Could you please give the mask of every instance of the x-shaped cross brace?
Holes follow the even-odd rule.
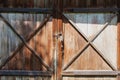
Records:
[[[63,14],[61,15],[73,26],[71,27],[75,27],[73,28],[78,31],[78,33],[88,42],[84,47],[83,46],[81,50],[79,50],[77,54],[71,58],[67,65],[66,64],[63,68],[63,70],[65,70],[78,58],[86,49],[87,47],[88,49],[89,44],[98,54],[109,66],[112,70],[116,70],[116,69],[111,63],[101,52],[102,51],[99,51],[93,43],[94,40],[105,30],[110,23],[114,17],[116,17],[117,14],[115,14],[106,22],[108,23],[105,23],[104,27],[90,40],[87,38],[85,34],[80,31],[77,27],[77,26],[73,21],[69,19]]]
[[[7,63],[8,63],[8,61],[12,59],[19,51],[20,50],[25,46],[26,47],[31,51],[33,55],[35,55],[38,59],[39,60],[40,60],[43,65],[44,65],[47,70],[52,71],[53,71],[53,69],[49,67],[45,61],[38,55],[38,53],[29,46],[28,42],[38,33],[49,20],[49,18],[52,16],[50,15],[46,18],[44,20],[40,25],[34,32],[29,35],[28,35],[26,40],[20,36],[17,32],[7,20],[0,14],[0,17],[8,26],[19,38],[22,42],[21,46],[20,44],[19,47],[12,53],[11,54],[13,55],[8,56],[6,60],[0,65],[0,69],[2,69],[3,66]]]
[[[108,21],[102,29],[90,40],[85,36],[87,35],[85,35],[79,30],[77,28],[76,24],[75,24],[69,19],[62,14],[63,17],[69,21],[69,22],[79,33],[88,43],[79,51],[78,52],[68,63],[68,64],[64,66],[63,70],[65,70],[79,57],[85,50],[90,44],[91,46],[99,55],[109,66],[109,68],[110,66],[112,70],[116,70],[116,68],[112,65],[108,59],[103,56],[105,55],[102,55],[102,54],[95,46],[92,42],[100,35],[98,34],[101,34],[106,28],[110,23],[112,19],[117,15],[115,13],[115,15],[111,17],[112,18],[108,20]],[[4,61],[0,67],[0,69],[10,60],[17,54],[17,52],[23,48],[23,46],[26,46],[39,60],[43,62],[42,63],[48,70],[52,71],[52,70],[44,61],[27,43],[28,42],[37,34],[37,31],[38,33],[40,29],[41,31],[41,29],[48,20],[49,20],[50,16],[46,19],[41,24],[33,33],[31,33],[29,37],[25,40],[21,37],[11,25],[1,14],[0,17],[8,26],[9,27],[11,28],[14,33],[18,36],[23,43],[11,54],[13,55],[8,56],[8,57],[5,61],[5,63]]]

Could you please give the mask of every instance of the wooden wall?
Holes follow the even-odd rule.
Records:
[[[88,7],[96,7],[94,8],[101,7],[105,7],[103,8],[108,7],[117,7],[116,4],[117,4],[117,0],[63,0],[63,4],[64,8],[71,8],[72,7],[76,8],[85,7],[83,8]],[[28,8],[33,7],[45,8],[43,7],[48,8],[52,7],[53,3],[54,0],[0,0],[0,6],[3,7],[8,7],[13,8],[13,7],[17,8],[16,7],[21,8],[25,7],[23,8],[30,7]]]
[[[3,0],[5,1],[1,0],[0,1],[0,6],[3,7],[15,8],[13,7],[18,8],[31,8],[35,7],[44,8],[44,7],[49,8],[52,6],[52,0]]]
[[[117,17],[115,17],[107,28],[100,34],[98,38],[97,37],[93,43],[110,62],[117,70],[117,25]],[[71,18],[69,20],[73,21],[77,26],[78,30],[80,30],[90,39],[103,27],[105,23],[113,14],[109,13],[95,13],[97,14],[91,13],[83,13],[81,14],[65,14],[66,16]],[[52,18],[50,18],[46,25],[40,31],[34,38],[30,40],[29,44],[44,60],[50,67],[53,67],[53,42],[53,22]],[[47,15],[47,14],[22,13],[2,13],[2,14],[12,25],[20,35],[24,38],[36,29]],[[64,43],[64,47],[63,66],[67,64],[71,58],[71,56],[73,56],[87,43],[79,33],[73,28],[71,24],[67,23],[69,22],[65,20],[63,20],[63,25]],[[90,45],[83,53],[67,70],[107,70],[111,71],[112,70],[98,54]],[[32,53],[25,47],[23,49],[19,51],[17,55],[6,64],[2,69],[3,70],[30,70],[47,71],[46,69]],[[1,19],[0,22],[0,64],[5,61],[8,56],[12,54],[12,53],[18,46],[21,42],[19,39],[11,30]],[[113,7],[117,7],[118,0],[63,0],[63,7],[66,8],[100,8]],[[0,7],[17,8],[48,8],[52,7],[53,1],[54,0],[0,0]],[[0,76],[0,80],[50,80],[50,77],[39,77],[41,76],[35,77],[30,77],[18,76],[14,77],[8,76]],[[63,80],[112,80],[116,80],[116,77],[101,77],[103,78],[98,77],[92,78],[94,77],[73,77],[65,76],[67,77],[63,77]]]
[[[94,7],[94,8],[101,7],[103,8],[108,7],[116,7],[117,1],[118,0],[64,0],[64,6],[65,8],[69,8],[74,7],[74,8],[85,7],[89,7],[87,8]]]

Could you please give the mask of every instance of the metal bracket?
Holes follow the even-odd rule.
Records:
[[[64,38],[62,33],[57,33],[59,34],[55,34],[54,37],[56,37],[57,40],[60,40],[61,44],[61,49],[63,54],[64,52]]]

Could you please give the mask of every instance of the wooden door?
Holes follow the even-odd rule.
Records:
[[[63,64],[62,73],[62,79],[65,80],[117,80],[117,76],[115,71],[117,70],[117,16],[116,14],[108,13],[80,13],[78,14],[64,14],[63,21],[64,47],[64,53],[62,59]]]
[[[0,80],[19,80],[17,79],[24,80],[28,80],[35,79],[39,80],[44,79],[49,80],[52,78],[53,70],[53,40],[52,22],[52,18],[50,15],[46,14],[35,14],[23,13],[25,14],[17,13],[1,13],[0,16],[1,20],[0,21],[1,25],[0,26],[0,65]]]
[[[118,37],[117,35],[118,31],[117,22],[117,15],[113,13],[79,13],[75,14],[75,13],[70,14],[70,13],[63,14],[63,6],[67,9],[67,2],[69,3],[68,8],[73,7],[77,4],[80,7],[87,6],[86,1],[70,0],[66,0],[64,5],[62,4],[63,0],[49,0],[34,0],[34,5],[32,0],[30,0],[30,4],[25,2],[29,0],[25,0],[23,5],[14,5],[9,7],[28,7],[24,5],[28,5],[30,7],[35,7],[44,9],[44,7],[48,8],[50,3],[52,3],[54,7],[52,11],[52,17],[48,16],[48,14],[26,13],[3,13],[1,17],[0,24],[1,22],[0,29],[0,79],[3,80],[59,80],[119,80],[117,76],[120,72],[117,69],[117,46],[118,42],[117,41]],[[100,4],[97,6],[103,6],[104,1],[98,1],[88,0],[89,6],[91,6],[90,2],[92,1],[92,6],[95,3]],[[17,0],[17,3],[23,4],[19,1],[21,0]],[[9,5],[12,5],[11,1],[15,0],[11,0]],[[83,5],[79,5],[79,3]],[[110,0],[107,1],[111,2]],[[13,27],[14,29],[10,28]]]

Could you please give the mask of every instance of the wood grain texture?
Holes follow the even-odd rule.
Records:
[[[62,15],[57,12],[56,13],[57,20],[58,34],[58,52],[57,57],[58,55],[57,60],[58,60],[57,67],[58,67],[57,70],[57,80],[62,80],[62,74],[61,76],[62,70],[62,64],[63,60],[62,62],[63,56],[64,50],[63,52],[64,48],[63,50],[64,46],[63,37],[64,36],[63,33],[63,22]],[[57,5],[58,11],[59,11],[63,12],[63,0],[57,0]]]
[[[93,47],[88,47],[82,54],[79,58],[76,58],[78,59],[74,62],[73,63],[68,69],[69,70],[111,70],[111,69],[102,59],[92,48]]]
[[[117,69],[120,70],[120,15],[118,15],[117,28]],[[120,8],[120,4],[119,3],[120,1],[118,0],[117,1],[117,7]],[[120,79],[120,77],[118,77],[118,80]]]
[[[101,54],[105,55],[105,57],[109,59],[109,60],[116,69],[117,67],[117,62],[116,64],[117,58],[117,25],[116,27],[117,23],[117,17],[115,17],[111,22],[110,26],[109,24],[108,27],[98,36],[100,37],[96,38],[95,42],[94,40],[94,44],[95,44],[98,49],[99,47],[99,50],[103,53]],[[105,19],[104,20],[110,19],[108,18],[112,15],[110,14],[106,14],[103,16],[107,16],[103,18]]]
[[[0,7],[4,7],[15,8],[29,8],[27,7],[31,8],[35,7],[39,8],[37,7],[42,8],[48,8],[52,7],[53,3],[54,0],[3,0],[5,1],[0,0]],[[96,8],[97,7],[101,8],[102,6],[102,8],[105,7],[103,8],[108,7],[116,7],[117,3],[117,0],[104,0],[106,1],[102,0],[64,0],[63,6],[66,8],[85,8],[90,7],[88,8],[92,7]]]
[[[112,15],[113,14],[106,14],[73,14],[67,14],[65,15],[69,17],[69,20],[71,20],[77,25],[77,29],[84,34],[85,34],[86,38],[87,36],[89,40],[95,36],[103,27],[107,20],[108,21]],[[117,68],[117,62],[116,64],[117,56],[117,28],[116,24],[117,20],[117,17],[115,17],[110,24],[93,42],[98,50],[100,50],[105,57],[110,61],[112,65]],[[98,54],[90,47],[86,49],[78,59],[74,62],[73,63],[68,69],[69,70],[102,70],[111,70],[110,68]],[[84,46],[86,42],[84,40],[77,32],[77,31],[71,28],[73,27],[66,22],[64,25],[65,31],[65,37],[64,41],[65,45],[64,62],[64,65],[68,63],[70,59],[73,56],[80,50],[82,46]],[[111,35],[112,37],[108,36]],[[77,43],[80,42],[82,43]],[[108,54],[109,52],[109,56]]]
[[[8,13],[10,14],[5,14],[3,15],[10,23],[19,34],[24,38],[25,38],[39,26],[46,15],[39,14],[33,15],[35,14],[20,14]],[[40,55],[51,68],[53,63],[52,59],[53,55],[52,48],[52,27],[51,18],[44,28],[40,31],[39,35],[35,36],[34,38],[30,40],[29,44],[32,48],[36,50],[37,53],[39,53],[39,57]],[[45,69],[42,65],[40,61],[34,56],[33,55],[25,46],[21,51],[18,52],[16,56],[5,65],[3,69],[12,70],[43,70]],[[3,62],[5,60],[7,56],[11,55],[10,53],[16,49],[21,42],[17,36],[9,29],[5,23],[1,21],[1,23],[5,24],[2,26],[1,27],[1,31],[3,28],[4,33],[1,33],[1,37],[3,36],[5,40],[0,40],[3,41],[7,41],[4,43],[5,42],[0,42],[1,50],[1,57],[4,56],[2,59]],[[2,49],[3,47],[5,49]],[[4,47],[1,46],[3,45]],[[4,55],[2,55],[3,54],[4,52]],[[6,52],[7,51],[9,52]]]
[[[51,80],[51,77],[43,77],[39,76],[35,77],[31,77],[27,76],[29,77],[23,76],[1,76],[0,80]]]
[[[65,0],[64,3],[64,7],[67,8],[85,8],[89,7],[89,8],[91,7],[94,8],[92,7],[97,8],[101,8],[112,7],[116,7],[117,1],[118,0]]]
[[[96,78],[90,77],[86,77],[88,78],[84,77],[75,77],[77,78],[71,77],[63,77],[63,80],[116,80],[116,78],[112,77],[114,78],[109,77],[105,78],[104,76],[103,78],[97,77]]]
[[[52,1],[54,0],[3,0],[5,1],[0,0],[0,7],[4,7],[15,8],[35,8],[33,7],[42,8],[48,8],[52,7]]]
[[[117,48],[117,52],[118,50],[117,56],[118,60],[117,58],[117,67],[119,71],[120,69],[120,26],[119,19],[120,21],[120,16],[118,16],[118,22],[117,26],[118,26],[117,30],[117,34],[118,38],[116,39],[118,40],[117,43],[118,41],[117,45],[118,43]]]
[[[86,42],[74,29],[75,28],[71,28],[73,27],[68,23],[66,22],[64,25],[64,33],[65,31],[64,36],[64,48],[65,46],[64,51],[64,65],[67,64],[70,59],[84,46]]]
[[[57,69],[56,68],[57,73],[56,75],[58,79],[59,80],[61,80],[62,74],[61,76],[62,70],[62,64],[64,65],[63,66],[68,63],[72,55],[72,57],[87,43],[84,39],[68,22],[64,20],[62,20],[62,17],[56,11],[54,16],[53,14],[53,19],[52,21],[52,17],[47,24],[40,31],[34,38],[30,40],[28,44],[32,47],[45,62],[51,67],[53,67],[53,64]],[[101,51],[104,56],[109,59],[109,60],[117,69],[117,47],[120,45],[117,46],[117,37],[119,42],[119,39],[117,35],[117,25],[116,27],[117,18],[115,18],[108,27],[108,28],[103,31],[95,40],[93,43],[94,43],[97,49]],[[77,29],[84,33],[88,38],[89,39],[91,39],[102,27],[112,14],[106,13],[108,14],[91,14],[84,13],[80,14],[70,14],[71,20],[78,26]],[[12,25],[23,38],[25,38],[28,34],[36,29],[46,15],[36,14],[23,14],[13,13],[9,13],[7,14],[3,14],[4,16]],[[69,70],[111,70],[110,68],[102,59],[93,49],[90,45],[82,54],[81,56],[76,59],[68,69]],[[45,67],[44,67],[38,59],[25,47],[20,51],[19,51],[17,55],[7,64],[3,67],[3,69],[8,70],[37,70],[46,71]],[[0,54],[1,62],[3,62],[7,56],[11,55],[10,53],[15,50],[21,42],[20,41],[16,35],[10,30],[4,22],[0,21],[1,25],[0,26]],[[118,0],[67,0],[63,0],[64,3],[62,4],[61,0],[56,0],[57,3],[55,7],[60,11],[62,12],[63,7],[66,8],[87,8],[87,7],[91,8],[96,8],[116,7],[117,1]],[[49,8],[52,6],[53,0],[3,0],[5,1],[0,0],[0,7],[19,8]],[[36,77],[26,76],[28,77],[18,76],[2,76],[1,75],[0,80],[51,80],[51,78],[49,77],[44,77],[42,76]],[[94,78],[90,77],[63,77],[63,80],[116,80],[116,78],[112,77],[103,78],[97,77]],[[118,70],[119,68],[119,62],[120,64],[119,57],[119,53],[118,54]],[[61,41],[61,35],[63,36],[64,40],[65,41]],[[56,58],[54,58],[54,54],[53,53],[57,54]],[[62,58],[63,54],[64,52],[64,58],[63,56]],[[53,60],[53,59],[55,60],[55,64]],[[118,29],[118,33],[119,35],[119,31]],[[61,21],[64,21],[64,25],[63,22]],[[118,48],[118,53],[119,49],[120,48]]]

